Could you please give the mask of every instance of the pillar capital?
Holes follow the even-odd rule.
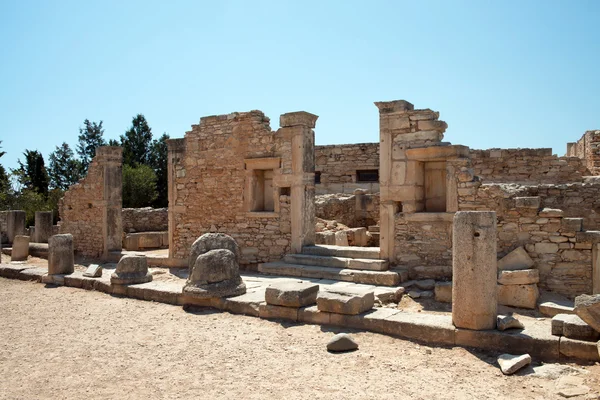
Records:
[[[280,127],[284,128],[287,127],[300,126],[304,126],[310,128],[315,128],[316,122],[319,116],[303,111],[296,112],[292,112],[283,114],[280,117]]]
[[[414,111],[414,105],[406,100],[393,100],[395,101],[376,102],[374,103],[378,108],[381,114],[396,112],[409,111]]]

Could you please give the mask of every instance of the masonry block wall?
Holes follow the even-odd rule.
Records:
[[[275,132],[270,129],[270,120],[260,110],[226,115],[204,117],[186,133],[184,139],[169,140],[169,216],[170,258],[186,259],[191,244],[201,235],[208,232],[220,232],[228,234],[236,239],[241,249],[241,264],[252,264],[277,260],[287,253],[297,251],[302,245],[314,243],[314,128],[317,117],[305,112],[283,114],[280,121],[281,129]],[[311,223],[311,233],[306,230]]]
[[[122,211],[123,229],[125,233],[142,232],[149,232],[168,231],[168,212],[167,208],[157,208],[145,207],[143,208],[124,208]]]
[[[577,142],[567,144],[567,151],[566,155],[570,157],[577,157],[583,161],[592,175],[600,175],[600,130],[591,130],[586,132]]]
[[[355,144],[315,146],[315,169],[319,182],[315,184],[317,194],[344,193],[352,194],[355,189],[365,189],[372,193],[379,192],[378,172],[379,168],[379,143],[361,143]]]
[[[71,186],[59,203],[60,227],[60,233],[71,233],[73,236],[75,252],[86,257],[108,257],[108,252],[121,250],[122,236],[122,221],[121,217],[122,203],[122,148],[106,146],[98,148],[95,156],[88,168],[87,175],[76,184]]]
[[[558,157],[552,154],[552,149],[548,148],[538,149],[504,149],[470,150],[471,164],[475,174],[485,182],[504,183],[556,183],[581,182],[582,176],[589,175],[586,165],[580,158],[574,156],[564,157]]]

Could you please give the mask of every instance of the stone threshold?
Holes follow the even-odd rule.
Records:
[[[142,284],[128,285],[114,285],[110,283],[110,274],[105,273],[101,278],[84,277],[82,271],[76,271],[72,274],[48,276],[46,267],[33,267],[24,263],[12,263],[0,265],[0,276],[5,278],[39,282],[98,291],[113,295],[188,307],[210,307],[235,314],[239,314],[274,320],[283,320],[320,325],[330,325],[373,332],[433,345],[470,347],[484,350],[517,354],[527,353],[539,361],[573,360],[584,361],[600,361],[597,343],[577,340],[551,335],[550,318],[542,321],[528,320],[523,330],[501,331],[494,330],[478,331],[456,328],[452,324],[451,315],[407,312],[390,308],[376,308],[358,315],[345,315],[318,311],[316,305],[299,308],[275,306],[266,304],[264,292],[256,282],[251,279],[247,280],[248,292],[240,296],[222,299],[198,299],[182,294],[183,282],[154,281]]]

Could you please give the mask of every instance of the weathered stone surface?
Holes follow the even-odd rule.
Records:
[[[583,294],[575,298],[575,304],[574,311],[580,318],[597,331],[600,332],[600,294],[591,295],[587,295]]]
[[[536,253],[545,254],[552,254],[557,253],[559,249],[559,245],[555,243],[547,243],[543,242],[541,243],[535,243],[534,248]]]
[[[319,285],[307,282],[287,282],[283,283],[276,283],[267,287],[265,294],[265,300],[268,304],[289,307],[301,307],[311,305],[316,303],[317,294],[319,290]]]
[[[53,230],[53,216],[52,211],[35,211],[35,230],[34,241],[37,243],[47,243],[50,236],[52,236]]]
[[[562,325],[562,335],[566,336],[566,337],[579,340],[596,341],[600,338],[600,332],[595,330],[584,321],[576,315],[563,314],[561,315]],[[553,331],[554,334],[554,328]]]
[[[531,362],[531,357],[529,354],[519,355],[503,354],[498,357],[498,363],[504,375],[512,375],[520,369],[530,364]]]
[[[48,241],[48,275],[63,274],[69,274],[74,272],[74,257],[73,236],[70,234],[58,234],[50,237]]]
[[[152,281],[152,275],[148,272],[148,268],[146,256],[139,254],[127,254],[120,258],[115,271],[111,276],[111,284],[118,285],[123,285],[144,283]]]
[[[298,321],[298,312],[299,308],[281,306],[269,304],[260,304],[259,309],[259,317],[266,319],[281,319],[294,321]]]
[[[25,225],[26,215],[25,211],[19,210],[9,210],[6,216],[7,232],[8,244],[13,244],[15,236],[20,235],[26,235],[26,229]]]
[[[22,235],[16,235],[13,240],[11,255],[11,261],[26,261],[29,255],[29,245],[30,237]]]
[[[589,392],[589,387],[583,384],[585,381],[580,377],[569,375],[560,377],[556,383],[556,393],[563,397],[568,398],[582,396]]]
[[[434,292],[436,301],[448,303],[452,303],[452,282],[436,282]]]
[[[560,338],[560,354],[565,357],[581,359],[581,360],[600,361],[600,355],[598,351],[598,347],[597,343],[592,342],[573,339],[562,336]]]
[[[326,291],[320,291],[317,296],[317,306],[319,311],[333,313],[354,315],[362,313],[371,309],[374,305],[374,292],[362,290],[346,288],[334,289],[332,288]]]
[[[539,281],[539,270],[535,269],[525,269],[527,270],[509,271],[501,271],[498,276],[498,283],[502,285],[520,285],[537,284]]]
[[[534,309],[536,306],[537,300],[539,296],[539,291],[537,285],[533,284],[534,285],[498,285],[497,293],[498,299],[498,304],[521,308]]]
[[[534,262],[527,252],[523,247],[518,247],[509,253],[498,261],[498,270],[516,270],[527,269],[531,268],[534,264]]]
[[[402,296],[405,292],[405,288],[401,287],[393,288],[395,287],[385,288],[382,287],[374,289],[374,293],[375,297],[383,304],[393,303],[397,303],[401,300]]]
[[[557,209],[547,208],[543,208],[539,213],[539,217],[556,218],[563,217],[563,213],[564,214],[563,210]]]
[[[197,239],[192,245],[190,249],[190,254],[188,258],[188,264],[190,272],[191,273],[198,256],[211,250],[222,249],[228,249],[234,254],[237,260],[239,259],[240,253],[239,247],[236,241],[230,236],[223,233],[206,233]]]
[[[94,278],[103,276],[102,275],[103,269],[100,265],[96,264],[90,264],[86,270],[87,271],[83,272],[83,276],[88,277],[94,277]]]
[[[452,317],[455,327],[478,330],[491,329],[496,328],[497,305],[496,282],[497,278],[496,233],[496,212],[458,212],[454,215],[453,232],[453,280],[452,303]]]
[[[512,316],[500,316],[500,314],[497,318],[497,329],[501,331],[504,331],[508,329],[523,329],[524,325],[516,318]]]
[[[553,315],[551,322],[551,331],[552,335],[558,336],[562,336],[563,334],[564,320],[570,315],[568,314],[558,314],[554,316]]]
[[[280,117],[280,127],[305,126],[310,128],[314,128],[317,120],[319,116],[303,111],[293,112],[282,114]]]
[[[334,336],[327,344],[327,350],[331,352],[337,352],[350,351],[358,349],[358,345],[351,336],[345,333],[339,333]]]
[[[435,285],[435,281],[432,279],[427,279],[425,280],[419,280],[415,281],[415,285],[418,289],[425,290],[430,290],[434,289]]]

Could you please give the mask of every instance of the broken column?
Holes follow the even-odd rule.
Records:
[[[49,236],[52,236],[53,222],[53,216],[52,211],[35,211],[35,229],[34,242],[39,243],[48,243]]]
[[[496,229],[496,213],[485,211],[467,211],[455,213],[453,224],[453,280],[452,303],[452,317],[454,325],[459,328],[478,330],[494,329],[496,325],[497,313],[497,293],[496,282],[497,278]]]
[[[227,297],[240,295],[246,293],[246,286],[239,273],[239,248],[236,242],[231,236],[221,233],[206,233],[196,240],[191,247],[188,265],[190,271],[188,279],[183,289],[183,294],[202,299]]]
[[[146,283],[152,281],[153,277],[148,270],[147,259],[145,255],[141,254],[128,254],[123,256],[122,256],[118,263],[115,271],[111,276],[111,284],[120,285],[124,285]]]
[[[70,274],[74,272],[74,255],[73,236],[70,234],[60,234],[51,236],[48,241],[48,275],[65,274]]]
[[[11,256],[11,261],[26,261],[29,255],[29,246],[30,236],[18,235],[13,238],[14,240],[12,245]]]
[[[19,210],[12,210],[7,212],[7,231],[8,241],[11,245],[17,235],[25,235],[25,223],[26,215],[25,211]]]

